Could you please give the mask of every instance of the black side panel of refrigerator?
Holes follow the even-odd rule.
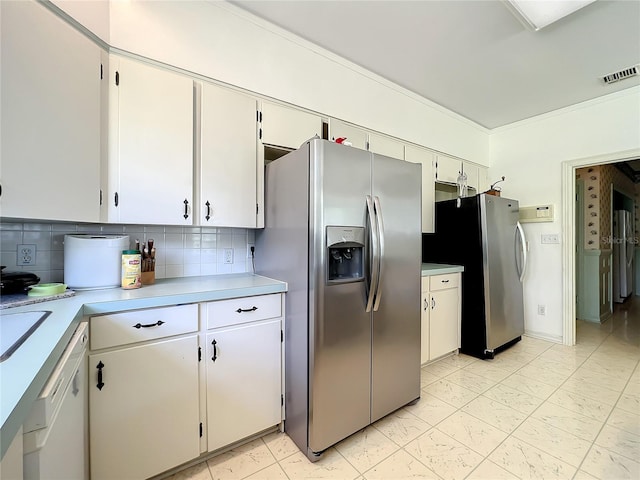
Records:
[[[486,346],[486,314],[482,236],[479,197],[475,196],[461,199],[458,207],[458,200],[451,200],[436,203],[435,214],[435,234],[423,234],[423,262],[445,263],[465,266],[462,277],[461,342],[461,352],[478,357],[483,359]]]

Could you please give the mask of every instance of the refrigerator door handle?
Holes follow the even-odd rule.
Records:
[[[526,270],[528,257],[527,256],[526,239],[524,231],[520,222],[518,221],[516,225],[516,234],[520,241],[522,249],[522,254],[523,260],[522,269],[519,276],[520,281],[522,284]],[[515,253],[517,257],[519,253],[516,250]]]
[[[366,195],[367,213],[370,225],[371,254],[370,259],[371,264],[370,267],[371,276],[369,284],[367,299],[366,312],[371,312],[373,305],[376,291],[378,286],[379,276],[378,229],[377,218],[375,214],[374,206],[372,198],[370,195]]]
[[[379,307],[382,290],[381,287],[384,276],[385,256],[384,228],[382,211],[379,196],[374,196],[374,209],[376,216],[378,225],[379,247],[379,272],[378,281],[373,309],[374,311],[378,311]]]

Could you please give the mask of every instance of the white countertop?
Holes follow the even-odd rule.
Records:
[[[119,311],[202,302],[247,296],[286,292],[287,283],[256,275],[246,273],[224,275],[167,279],[157,280],[155,284],[132,290],[124,290],[119,288],[87,291],[78,291],[75,296],[24,306],[0,310],[0,316],[16,313],[38,311],[52,312],[30,337],[7,359],[0,363],[0,458],[5,452],[30,410],[32,404],[39,394],[80,321],[86,315],[97,315]],[[0,317],[0,335],[2,325]]]
[[[462,272],[464,271],[464,267],[460,265],[439,264],[435,263],[422,263],[422,276],[429,276],[443,274]]]

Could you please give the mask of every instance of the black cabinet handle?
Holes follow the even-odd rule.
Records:
[[[215,339],[212,341],[213,349],[213,354],[212,361],[215,362],[217,358],[217,349],[216,347],[217,343]]]
[[[160,320],[155,323],[149,324],[143,324],[137,323],[137,324],[132,326],[132,327],[137,329],[144,328],[148,328],[153,327],[160,326],[166,322],[164,322]]]
[[[188,212],[188,205],[189,203],[187,199],[185,199],[183,203],[184,203],[184,213],[183,217],[186,219],[189,217]]]
[[[103,376],[103,374],[102,370],[105,366],[102,361],[100,361],[97,366],[98,372],[98,382],[96,386],[100,391],[104,386],[102,374]]]
[[[207,208],[207,213],[205,217],[206,220],[208,221],[210,218],[210,203],[208,200],[205,204]]]
[[[446,280],[441,280],[442,283],[449,283],[450,280],[448,279]]]
[[[259,308],[255,306],[253,306],[253,307],[249,309],[245,309],[239,308],[235,311],[238,313],[249,312],[255,311]]]

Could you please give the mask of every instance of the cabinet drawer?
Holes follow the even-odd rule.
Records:
[[[121,313],[92,317],[90,321],[90,338],[91,350],[94,350],[150,340],[197,331],[198,327],[198,309],[197,304],[130,311]]]
[[[206,316],[208,329],[238,324],[260,320],[279,317],[281,316],[281,294],[247,297],[211,302],[207,304]]]
[[[436,275],[430,277],[430,291],[435,291],[450,288],[458,288],[459,284],[460,273],[452,273],[450,274]]]

